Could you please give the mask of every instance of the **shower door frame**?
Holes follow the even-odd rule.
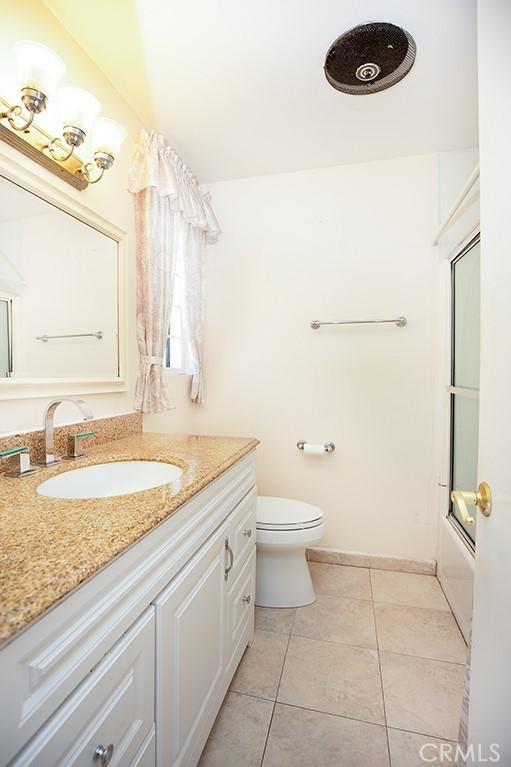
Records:
[[[7,378],[11,377],[13,369],[13,326],[14,304],[15,298],[12,294],[0,291],[0,302],[7,304],[7,336],[8,358],[8,371]]]
[[[440,361],[440,387],[438,427],[440,437],[438,441],[439,446],[438,503],[440,516],[438,534],[437,575],[465,639],[468,641],[470,634],[475,571],[475,547],[451,513],[450,492],[452,465],[452,380],[453,318],[452,270],[454,262],[459,259],[480,236],[480,227],[478,223],[451,252],[448,258],[440,259],[440,283],[441,289],[440,318],[442,357]]]

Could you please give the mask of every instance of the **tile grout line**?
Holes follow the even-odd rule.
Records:
[[[288,702],[280,701],[278,705],[316,713],[357,722],[370,725],[376,727],[381,727],[386,729],[398,731],[428,738],[428,737],[447,742],[457,742],[445,737],[425,732],[418,731],[396,726],[388,726],[384,723],[367,720],[345,714],[341,714],[317,708],[311,708]],[[252,699],[259,700],[273,704],[277,702],[271,699],[258,696],[245,692],[240,692],[233,690],[227,691],[241,697],[247,697]]]
[[[406,609],[406,608],[432,611],[446,614],[453,616],[451,608],[449,606],[446,608],[430,607],[421,605],[404,603],[400,602],[394,602],[386,601],[382,599],[374,599],[373,601],[377,604],[386,605],[386,606],[402,608]]]
[[[377,652],[382,652],[391,655],[399,656],[405,658],[414,658],[419,660],[430,661],[434,663],[448,664],[449,665],[458,666],[464,668],[466,665],[466,663],[457,661],[453,661],[419,655],[413,655],[409,653],[397,652],[389,650],[382,650]]]
[[[449,738],[444,738],[443,736],[435,735],[430,734],[432,733],[419,732],[412,730],[408,730],[401,727],[392,726],[386,729],[388,729],[410,734],[417,735],[427,738],[432,738],[448,743],[457,743]]]
[[[387,729],[385,723],[362,719],[344,714],[335,713],[324,709],[306,707],[298,704],[282,701],[278,701],[279,705],[284,707],[298,709],[304,711],[308,711],[323,715],[356,722],[367,725]],[[394,730],[398,728],[390,728]],[[421,733],[413,733],[417,735]],[[430,737],[436,737],[435,735]]]
[[[292,636],[293,636],[315,642],[321,642],[326,644],[344,647],[350,647],[359,650],[367,650],[380,653],[377,638],[376,641],[376,647],[324,639],[308,636],[303,634],[293,633]],[[449,664],[459,666],[464,666],[464,663],[457,661],[453,661],[408,653],[385,650],[382,651],[393,655],[397,655],[409,658],[415,658],[423,660]],[[286,632],[269,632],[283,634]],[[373,618],[374,623],[376,623],[374,616]]]
[[[378,635],[374,597],[373,587],[371,575],[371,571],[369,571],[369,578],[372,603],[372,610],[374,627],[378,658],[378,664],[380,680],[385,727],[385,735],[387,744],[387,748],[389,767],[392,767],[392,759],[391,755],[389,734],[384,689],[382,669]]]
[[[263,697],[259,695],[254,695],[253,693],[249,693],[245,691],[243,692],[237,691],[239,690],[229,688],[226,694],[229,693],[254,699],[263,701],[268,702],[274,704],[274,699],[270,698]]]
[[[295,608],[286,646],[281,670],[278,681],[270,719],[267,731],[264,745],[259,766],[263,767],[265,757],[269,738],[275,712],[279,690],[286,660],[289,646],[296,616],[296,612],[297,608]]]

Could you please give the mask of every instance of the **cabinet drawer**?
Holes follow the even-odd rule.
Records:
[[[131,763],[144,765],[143,752],[144,741],[150,737],[154,721],[154,608],[151,607],[119,641],[49,721],[13,760],[12,767],[93,767],[101,762],[93,760],[96,749],[114,747],[109,767],[130,767]]]
[[[230,589],[228,598],[229,604],[228,634],[227,639],[229,646],[227,657],[230,657],[239,640],[242,631],[245,625],[248,616],[254,613],[255,593],[255,577],[256,553],[254,549],[250,556],[238,578]]]
[[[230,517],[229,538],[229,544],[233,553],[233,567],[229,574],[229,580],[231,583],[235,581],[255,547],[256,537],[256,513],[257,493],[254,487],[238,505]]]

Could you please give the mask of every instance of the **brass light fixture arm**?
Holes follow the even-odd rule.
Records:
[[[0,119],[7,119],[12,129],[16,131],[23,132],[29,128],[33,121],[35,116],[34,112],[30,112],[30,115],[23,125],[18,125],[15,120],[16,117],[20,117],[22,114],[22,108],[18,105],[14,105],[9,110],[0,113]]]
[[[83,175],[87,182],[90,184],[98,183],[104,175],[105,170],[104,168],[100,169],[100,173],[95,179],[91,176],[91,172],[94,170],[95,166],[93,163],[89,162],[84,165],[78,172]]]
[[[114,156],[109,152],[103,150],[95,151],[94,158],[94,163],[90,162],[85,164],[79,171],[80,174],[84,176],[88,183],[92,184],[100,181],[103,176],[105,171],[112,167],[114,160]],[[94,179],[91,175],[91,170],[92,172],[96,166],[100,171],[99,176]]]
[[[63,162],[69,159],[73,154],[75,147],[71,146],[67,152],[66,149],[60,138],[56,137],[51,140],[48,144],[43,147],[43,150],[47,150],[53,159],[59,162]],[[56,151],[57,146],[59,150],[65,151],[64,155],[59,155],[58,151]]]

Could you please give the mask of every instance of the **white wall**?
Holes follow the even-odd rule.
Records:
[[[128,131],[128,137],[119,157],[100,183],[80,192],[71,187],[6,145],[2,145],[1,152],[32,171],[52,185],[66,191],[71,197],[87,206],[128,233],[128,305],[129,317],[128,346],[129,390],[124,393],[87,396],[95,415],[99,416],[124,412],[132,408],[134,381],[138,356],[136,346],[134,327],[135,307],[135,242],[131,199],[126,189],[128,168],[131,157],[133,142],[141,126],[140,120],[112,86],[108,80],[43,4],[37,0],[27,0],[21,4],[0,0],[0,81],[5,83],[12,66],[12,43],[22,39],[32,39],[47,45],[56,51],[65,61],[67,71],[63,84],[73,84],[93,92],[103,106],[102,114],[121,122]],[[44,406],[48,397],[29,399],[0,401],[0,432],[40,426]],[[76,419],[77,412],[70,406],[58,408],[57,423]]]
[[[259,452],[259,492],[298,498],[321,506],[326,511],[327,529],[324,545],[350,551],[420,558],[435,556],[436,516],[432,461],[433,402],[435,373],[437,259],[430,242],[438,225],[437,156],[423,156],[225,182],[212,185],[213,203],[224,231],[217,246],[208,249],[205,353],[206,403],[201,407],[190,405],[186,398],[187,379],[170,378],[178,409],[166,415],[146,418],[146,430],[177,431],[185,425],[194,432],[257,436],[262,442]],[[309,320],[390,317],[406,314],[408,327],[381,326],[310,329]],[[335,441],[338,450],[323,459],[304,455],[295,448],[298,438],[314,442]]]

